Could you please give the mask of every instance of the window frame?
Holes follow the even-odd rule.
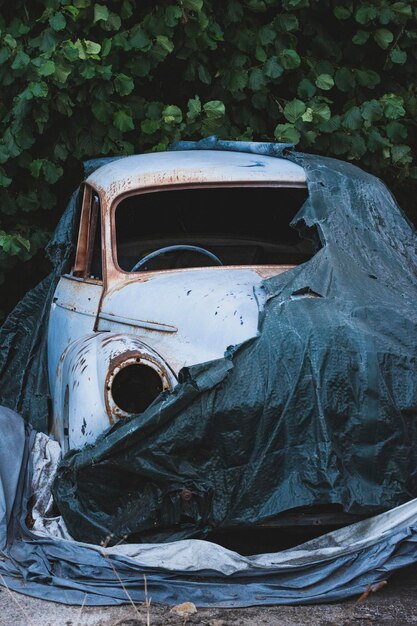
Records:
[[[307,182],[299,183],[292,181],[263,181],[259,182],[245,181],[231,183],[219,181],[220,182],[203,183],[179,184],[163,185],[152,187],[143,187],[121,194],[114,198],[110,206],[110,225],[111,235],[110,249],[107,253],[108,272],[110,278],[126,280],[146,281],[153,276],[169,273],[205,270],[209,269],[215,271],[220,271],[224,269],[239,269],[246,268],[272,270],[288,266],[281,265],[230,265],[188,268],[181,268],[158,270],[152,270],[144,272],[129,272],[121,268],[118,263],[117,253],[116,222],[115,214],[119,204],[129,197],[137,196],[150,193],[157,193],[161,191],[188,189],[229,188],[240,188],[244,187],[255,188],[287,188],[307,189]],[[292,265],[287,268],[292,268]]]
[[[95,188],[86,183],[83,183],[83,195],[81,213],[76,252],[75,261],[71,271],[71,275],[76,278],[95,284],[103,284],[104,272],[104,250],[103,227],[101,226],[100,238],[101,242],[101,258],[103,279],[92,278],[89,274],[92,262],[97,225],[102,223],[101,200],[100,195]],[[100,212],[101,220],[97,220]]]

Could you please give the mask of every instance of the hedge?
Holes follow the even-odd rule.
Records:
[[[144,1],[36,0],[0,3],[0,81],[2,93],[0,104],[0,275],[3,309],[9,309],[19,295],[47,269],[42,250],[72,188],[79,184],[82,160],[97,156],[163,150],[174,140],[216,134],[224,138],[292,142],[301,149],[353,161],[385,179],[411,217],[417,217],[416,198],[417,167],[415,163],[417,104],[417,2],[362,2],[318,0],[178,0]]]

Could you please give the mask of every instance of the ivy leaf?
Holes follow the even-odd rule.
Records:
[[[330,119],[326,121],[322,121],[319,126],[320,131],[324,133],[333,133],[340,128],[341,124],[341,116],[337,115],[333,115],[335,116],[330,117]]]
[[[5,44],[9,46],[12,50],[16,49],[17,45],[17,41],[16,40],[10,33],[6,33],[3,40]]]
[[[47,60],[43,65],[39,67],[38,72],[39,75],[44,77],[49,76],[55,73],[56,68],[55,67],[55,63],[51,60]]]
[[[261,69],[256,68],[251,71],[249,75],[248,86],[252,91],[258,91],[265,87],[266,83],[264,75]]]
[[[157,35],[156,40],[156,41],[160,48],[166,52],[168,54],[172,52],[174,48],[174,44],[173,43],[169,38],[164,35]]]
[[[364,87],[371,89],[378,85],[381,81],[380,77],[378,73],[372,70],[355,70],[355,75],[359,84]]]
[[[163,120],[165,124],[178,124],[182,122],[183,117],[181,109],[175,105],[168,105],[163,109],[162,116]]]
[[[132,29],[132,31],[129,40],[129,45],[134,49],[144,50],[145,51],[150,49],[151,45],[151,41],[149,37],[145,31],[139,26],[139,27]]]
[[[396,121],[392,121],[387,124],[386,128],[386,132],[387,136],[391,141],[396,142],[405,141],[408,136],[408,131],[406,126]]]
[[[28,88],[33,96],[33,97],[38,98],[45,98],[48,94],[48,89],[47,84],[43,81],[39,81],[37,82],[30,82]]]
[[[371,128],[368,135],[367,140],[367,145],[369,152],[374,153],[380,151],[384,148],[390,145],[390,142],[384,137],[381,134],[376,128]]]
[[[301,135],[299,131],[295,127],[290,124],[279,124],[275,127],[274,134],[275,138],[280,142],[287,143],[293,143],[295,146],[300,140]]]
[[[383,49],[387,49],[392,42],[394,38],[393,34],[390,30],[382,28],[375,31],[373,35],[374,39],[379,46]]]
[[[121,27],[121,20],[120,16],[114,13],[110,12],[108,20],[101,25],[103,29],[108,31],[113,30],[118,31]]]
[[[211,76],[207,69],[204,65],[200,63],[198,66],[198,76],[201,82],[202,82],[208,85],[211,84]]]
[[[84,40],[84,43],[87,55],[98,55],[101,49],[101,45],[96,42],[89,40]]]
[[[109,16],[109,12],[108,8],[104,5],[99,4],[95,4],[94,7],[94,20],[93,18],[94,23],[95,23],[101,20],[106,21],[108,20]]]
[[[324,103],[317,103],[312,106],[313,114],[313,119],[315,119],[319,121],[328,121],[331,117],[331,111],[328,105]]]
[[[240,91],[244,89],[247,85],[248,81],[248,72],[244,70],[232,70],[230,71],[226,71],[223,76],[222,84],[232,92]]]
[[[16,55],[11,66],[12,69],[15,70],[21,69],[25,67],[29,64],[30,60],[30,58],[25,52],[21,51],[19,51]]]
[[[404,116],[405,114],[404,103],[403,98],[394,94],[386,94],[381,98],[381,102],[383,106],[383,112],[385,117],[389,119],[394,120]]]
[[[122,74],[117,74],[114,80],[114,84],[115,86],[116,92],[123,96],[129,95],[134,89],[134,82],[131,77],[121,73]]]
[[[338,69],[335,75],[335,83],[338,89],[343,92],[347,92],[355,88],[356,83],[353,71],[346,67],[341,67],[343,68]]]
[[[374,99],[361,104],[361,114],[364,120],[372,123],[381,119],[383,115],[383,109],[381,103]]]
[[[72,17],[74,22],[79,15],[80,11],[76,6],[72,5],[68,5],[63,8],[63,11],[67,13],[68,15]]]
[[[366,145],[364,140],[361,136],[355,135],[349,137],[349,141],[350,145],[348,153],[348,158],[357,160],[361,158],[366,152]]]
[[[308,79],[304,78],[300,82],[297,89],[297,95],[301,98],[305,99],[306,100],[312,97],[316,92],[316,88],[312,82]]]
[[[357,130],[362,127],[363,119],[359,107],[353,106],[343,115],[342,120],[342,126],[349,130]]]
[[[361,24],[365,24],[373,20],[377,17],[378,13],[376,7],[368,5],[364,5],[359,8],[355,13],[355,20]]]
[[[30,163],[29,168],[32,176],[36,179],[38,179],[40,175],[42,169],[43,161],[42,159],[35,159]]]
[[[346,20],[350,18],[352,14],[352,10],[348,7],[340,6],[336,6],[333,10],[333,12],[336,18],[340,20]]]
[[[354,36],[352,38],[352,42],[356,45],[363,45],[368,41],[371,33],[363,30],[358,30]]]
[[[295,14],[288,13],[282,13],[277,16],[275,23],[279,30],[284,33],[287,33],[295,31],[299,29],[299,21]]]
[[[8,187],[12,183],[12,179],[6,175],[6,174],[3,168],[0,168],[0,187]]]
[[[0,232],[0,248],[4,252],[13,256],[19,255],[22,250],[30,251],[30,243],[28,240],[17,234],[9,234],[2,230]]]
[[[302,117],[306,110],[305,104],[301,100],[295,99],[285,105],[284,111],[284,115],[288,121],[294,124],[298,119]]]
[[[294,69],[300,66],[301,61],[300,57],[296,51],[292,49],[284,49],[279,55],[280,62],[285,69]]]
[[[320,74],[316,79],[315,83],[318,88],[324,90],[330,90],[334,85],[334,81],[331,75],[327,74]]]
[[[150,119],[146,119],[141,122],[141,131],[148,135],[152,135],[153,134],[159,130],[161,126],[161,124],[160,120]]]
[[[182,18],[182,11],[180,7],[172,5],[171,5],[166,8],[165,13],[165,23],[170,27],[175,27],[180,19]]]
[[[111,106],[108,102],[100,100],[96,100],[91,104],[92,111],[96,119],[104,124],[106,124],[112,119],[113,111]]]
[[[301,117],[301,119],[305,122],[312,122],[313,120],[313,111],[311,107],[308,107]]]
[[[55,184],[63,175],[63,168],[55,164],[48,160],[45,160],[43,166],[42,170],[46,181],[51,184]]]
[[[51,27],[54,31],[61,31],[65,29],[66,25],[66,21],[65,16],[61,13],[55,13],[54,15],[49,18],[49,23]]]
[[[257,46],[256,48],[255,55],[256,60],[257,60],[262,63],[266,61],[267,60],[267,56],[265,50],[261,46]]]
[[[203,7],[203,0],[183,0],[183,6],[187,9],[198,12],[199,10],[200,12]]]
[[[78,39],[74,44],[74,47],[77,49],[79,58],[85,60],[90,56],[94,56],[98,55],[101,49],[101,45],[97,43],[90,40],[82,40]]]
[[[68,77],[71,73],[71,70],[66,67],[60,64],[56,65],[55,63],[55,77],[59,83],[64,83],[67,81]]]
[[[277,56],[271,56],[266,62],[263,70],[265,75],[270,78],[273,79],[279,78],[283,73],[284,70],[282,66],[279,62]]]
[[[218,100],[208,101],[203,107],[203,110],[209,119],[218,119],[224,117],[225,113],[225,107],[224,103]]]
[[[198,117],[201,112],[202,108],[201,103],[199,96],[195,96],[194,98],[188,100],[188,107],[187,118],[189,121],[193,121]]]
[[[115,112],[113,116],[113,124],[116,128],[122,132],[131,131],[129,130],[134,130],[134,124],[133,119],[131,113],[125,110],[120,110]]]
[[[412,8],[409,2],[394,2],[390,7],[391,10],[401,15],[403,15],[407,17],[411,17],[412,15]]]
[[[390,58],[393,63],[401,65],[405,63],[407,59],[407,55],[406,51],[402,50],[397,46],[391,50],[390,53]]]
[[[404,165],[412,162],[412,158],[410,154],[411,150],[410,146],[402,144],[400,145],[396,145],[392,146],[391,150],[391,154],[393,162],[398,164],[402,164]]]
[[[275,41],[277,36],[275,30],[269,26],[264,26],[259,29],[258,33],[258,37],[261,44],[265,46],[270,44],[274,42]]]

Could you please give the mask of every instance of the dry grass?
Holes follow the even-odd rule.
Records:
[[[142,616],[139,610],[113,564],[110,556],[104,551],[112,538],[110,534],[102,543],[102,548],[101,552],[104,558],[106,558],[123,590],[133,609],[140,621],[141,621]],[[146,626],[151,626],[151,599],[148,595],[147,580],[146,575],[143,575],[144,581],[144,602],[142,603],[146,610]],[[123,537],[116,545],[123,543],[127,537]],[[120,623],[120,619],[116,624]],[[114,623],[113,626],[116,626]]]

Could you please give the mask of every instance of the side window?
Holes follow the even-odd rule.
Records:
[[[91,231],[90,229],[91,236],[89,249],[90,251],[90,257],[88,267],[88,277],[95,279],[102,280],[103,276],[102,267],[102,239],[101,216],[99,197],[93,192],[92,197],[91,220]]]
[[[85,184],[82,210],[75,263],[72,272],[73,275],[81,278],[90,278],[98,280],[102,280],[102,254],[101,221],[100,201],[96,192],[89,186]]]

